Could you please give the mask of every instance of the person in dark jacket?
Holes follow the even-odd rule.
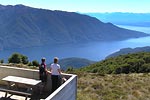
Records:
[[[45,64],[46,60],[47,59],[43,58],[41,59],[41,63],[39,67],[39,79],[41,80],[42,84],[40,90],[40,94],[42,94],[42,93],[45,89],[46,84],[47,80],[47,73],[46,62]]]
[[[45,64],[46,59],[44,58],[42,58],[41,61],[41,63],[39,67],[39,78],[42,82],[46,82],[47,80],[47,73],[46,62]]]

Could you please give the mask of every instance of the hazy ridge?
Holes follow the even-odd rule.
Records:
[[[121,25],[137,26],[148,27],[150,27],[150,20],[149,22],[150,13],[133,13],[125,12],[127,13],[123,12],[114,12],[110,13],[84,13],[93,17],[95,17],[104,22],[110,22],[114,24]]]
[[[129,48],[123,48],[118,51],[111,54],[106,57],[106,58],[115,57],[121,55],[123,55],[131,53],[144,52],[150,52],[150,46],[145,46],[147,47],[143,47]]]

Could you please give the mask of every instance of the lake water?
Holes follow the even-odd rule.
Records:
[[[30,61],[35,60],[36,60],[40,61],[41,57],[46,57],[47,61],[47,63],[52,62],[53,58],[54,57],[56,56],[60,58],[61,60],[62,58],[75,57],[86,58],[90,60],[99,61],[103,59],[110,54],[119,50],[122,48],[130,47],[133,48],[137,47],[150,46],[150,37],[142,37],[144,38],[131,39],[123,41],[109,42],[96,42],[84,44],[74,45],[66,45],[48,46],[35,47],[29,48],[18,49],[4,50],[0,50],[0,59],[4,59],[5,62],[7,62],[8,57],[13,54],[11,53],[17,52],[26,55]],[[148,33],[150,33],[150,28],[148,27],[136,27],[130,26],[132,27],[126,26],[120,26],[122,27],[130,29],[132,29],[145,32]]]
[[[116,25],[123,28],[135,30],[143,32],[150,34],[150,27],[145,27],[133,26],[121,25]]]

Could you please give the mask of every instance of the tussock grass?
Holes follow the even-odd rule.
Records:
[[[144,74],[126,74],[108,75],[104,75],[102,76],[98,74],[86,73],[81,73],[83,74],[78,74],[80,75],[78,79],[78,87],[77,100],[150,100],[150,73]]]

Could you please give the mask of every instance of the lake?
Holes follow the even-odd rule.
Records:
[[[35,60],[41,61],[39,60],[43,57],[46,57],[48,63],[53,61],[53,57],[57,56],[58,57],[61,59],[63,58],[74,57],[86,58],[90,60],[99,61],[103,59],[110,54],[119,50],[122,48],[126,48],[129,47],[133,48],[137,47],[150,46],[150,37],[142,37],[144,38],[131,39],[122,41],[108,42],[96,42],[84,44],[68,45],[64,45],[46,46],[35,47],[19,49],[4,50],[0,50],[0,59],[4,59],[5,63],[10,55],[12,55],[12,53],[17,52],[27,56],[30,61]],[[150,33],[150,28],[148,27],[143,27],[125,26],[119,26],[125,28],[132,29],[145,32],[148,33]]]

